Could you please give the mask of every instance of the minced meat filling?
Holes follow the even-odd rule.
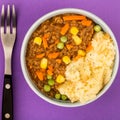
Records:
[[[59,97],[60,96],[58,91],[55,86],[59,86],[59,85],[64,83],[65,79],[65,72],[66,68],[69,63],[78,59],[82,56],[83,57],[89,48],[94,32],[94,29],[95,23],[90,19],[85,16],[74,14],[62,14],[64,15],[59,15],[51,18],[43,22],[32,34],[28,43],[26,54],[26,62],[28,71],[32,79],[40,90],[41,91],[46,95],[52,98],[61,99],[69,99],[65,96]]]

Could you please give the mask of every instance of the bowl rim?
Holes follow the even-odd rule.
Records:
[[[58,9],[50,12],[37,19],[31,26],[27,32],[22,43],[21,51],[20,56],[20,61],[23,75],[24,75],[25,80],[29,86],[32,90],[33,91],[41,98],[50,103],[58,106],[67,107],[77,107],[81,106],[86,105],[95,101],[99,98],[105,93],[107,92],[107,91],[110,87],[115,79],[116,76],[118,71],[119,63],[119,50],[118,46],[117,41],[112,31],[108,25],[100,18],[94,14],[88,11],[82,9],[72,8],[61,8],[63,9]],[[36,86],[32,81],[30,77],[26,66],[25,59],[26,50],[27,44],[31,35],[41,23],[50,18],[57,15],[63,14],[66,13],[74,13],[84,15],[91,19],[95,22],[99,24],[104,30],[105,31],[107,31],[110,35],[114,43],[115,49],[116,49],[116,53],[115,62],[112,75],[111,79],[108,83],[100,92],[96,97],[95,99],[89,101],[84,104],[80,103],[81,102],[71,103],[67,103],[62,102],[62,103],[51,99],[47,97],[41,93],[40,92]]]

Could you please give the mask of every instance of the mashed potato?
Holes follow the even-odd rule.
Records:
[[[71,101],[72,102],[79,101],[82,103],[84,103],[92,99],[94,99],[99,92],[109,81],[111,77],[113,65],[114,65],[115,51],[115,49],[112,41],[109,35],[105,33],[101,32],[99,32],[95,34],[92,40],[92,45],[93,49],[89,52],[87,53],[85,57],[82,57],[78,60],[74,62],[72,62],[67,66],[65,74],[66,78],[66,81],[57,88],[60,93],[63,94],[67,95],[67,96]]]

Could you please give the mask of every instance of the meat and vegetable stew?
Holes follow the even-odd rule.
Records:
[[[69,65],[76,62],[81,58],[85,58],[86,54],[90,52],[93,48],[91,41],[92,41],[94,34],[98,33],[102,31],[102,28],[93,21],[87,17],[82,15],[74,14],[61,14],[63,15],[58,15],[51,18],[43,22],[32,34],[28,43],[26,54],[26,60],[27,68],[32,79],[42,93],[51,98],[67,101],[67,100],[71,101],[71,98],[65,93],[67,92],[61,92],[60,88],[66,81],[66,70]]]

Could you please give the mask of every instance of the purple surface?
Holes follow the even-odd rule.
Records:
[[[120,68],[119,70],[116,78],[110,89],[100,98],[96,101],[92,103],[82,107],[70,108],[59,107],[48,103],[37,96],[28,86],[25,80],[21,70],[20,61],[20,52],[22,43],[25,35],[30,26],[40,17],[45,14],[53,10],[66,7],[81,8],[90,11],[102,18],[110,27],[113,31],[117,39],[119,47],[120,47],[120,15],[119,13],[120,9],[120,5],[119,7],[120,1],[118,0],[103,0],[105,1],[97,0],[58,0],[4,0],[0,0],[0,13],[1,11],[1,5],[10,3],[10,4],[14,3],[16,7],[17,11],[18,20],[17,25],[17,38],[13,55],[13,81],[14,109],[14,120],[28,120],[26,119],[33,120],[79,120],[120,120],[120,115],[119,111],[120,107]],[[2,94],[3,81],[4,65],[4,59],[2,46],[0,41],[0,120],[1,118]]]

